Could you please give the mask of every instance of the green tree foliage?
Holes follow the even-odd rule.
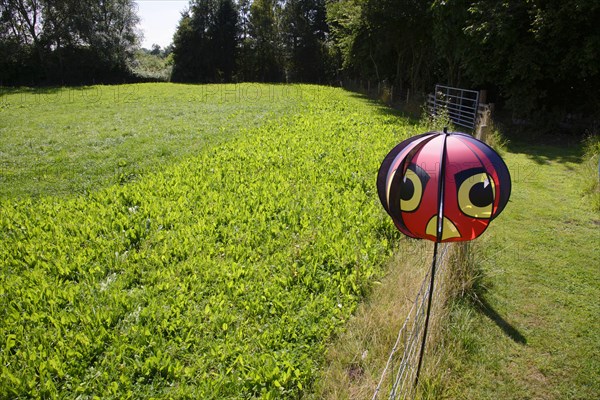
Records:
[[[195,81],[203,72],[199,51],[204,44],[204,29],[200,29],[196,26],[199,20],[193,21],[189,11],[183,13],[176,32],[173,39],[173,60],[174,64],[171,79],[176,82]]]
[[[239,39],[239,15],[235,4],[230,0],[198,0],[190,2],[190,9],[183,14],[174,37],[173,58],[174,62],[172,80],[178,82],[212,82],[231,81],[235,68],[237,44]]]
[[[513,110],[524,115],[540,112],[583,111],[589,113],[598,111],[600,87],[600,30],[597,22],[600,17],[600,4],[596,1],[561,1],[555,0],[528,2],[514,0],[499,2],[488,0],[472,1],[464,30],[469,38],[471,57],[465,69],[473,83],[497,85]]]
[[[490,89],[498,93],[497,100],[503,100],[515,113],[530,116],[537,113],[550,113],[560,116],[568,112],[597,113],[600,105],[600,28],[597,22],[600,18],[600,4],[596,0],[540,1],[505,0],[436,0],[430,1],[408,0],[335,0],[327,3],[327,18],[333,39],[340,52],[345,73],[355,78],[394,82],[398,86],[407,86],[420,90],[429,90],[437,82]]]
[[[286,59],[286,80],[310,82],[321,82],[326,80],[327,60],[326,39],[329,33],[329,29],[326,20],[325,0],[287,0],[284,5],[281,26],[281,32],[283,40],[284,52]]]
[[[237,80],[269,82],[288,81],[327,82],[337,68],[331,55],[333,51],[328,39],[329,29],[326,19],[325,0],[241,0],[235,4],[230,0],[195,0],[190,3],[190,10],[183,15],[174,38],[174,64],[172,80],[183,82],[219,82]]]
[[[402,86],[407,84],[414,88],[424,88],[428,82],[426,78],[431,70],[431,48],[432,42],[430,34],[431,18],[428,5],[421,1],[405,1],[400,5],[394,0],[342,0],[328,4],[328,18],[335,41],[341,50],[344,67],[363,79],[387,80]]]
[[[463,27],[469,15],[469,0],[434,0],[431,6],[431,16],[434,22],[431,26],[437,61],[435,76],[443,82],[456,86],[461,83],[465,65],[469,55],[468,39]],[[472,60],[472,62],[477,62],[477,60]]]
[[[250,9],[248,46],[251,56],[246,59],[251,69],[250,74],[252,80],[267,82],[281,81],[283,78],[283,71],[281,37],[278,28],[278,19],[281,15],[281,8],[279,4],[276,0],[254,0]]]
[[[158,81],[168,81],[170,78],[172,70],[172,56],[170,55],[169,48],[162,49],[158,44],[153,44],[151,50],[143,48],[136,51],[133,59],[130,64],[130,67],[133,73],[138,77],[145,80]]]
[[[236,54],[238,43],[238,30],[239,26],[238,13],[233,2],[229,0],[220,2],[216,15],[216,23],[212,34],[214,42],[215,58],[215,66],[218,80],[223,81],[230,81],[235,70],[236,58]]]
[[[60,82],[81,83],[93,80],[118,80],[127,75],[127,63],[132,57],[137,40],[135,26],[139,20],[136,13],[133,0],[0,0],[0,79],[7,83],[53,83]]]

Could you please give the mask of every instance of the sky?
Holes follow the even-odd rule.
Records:
[[[180,13],[188,6],[188,0],[137,0],[138,10],[138,16],[141,18],[138,27],[143,33],[144,37],[142,43],[142,47],[150,49],[154,42],[163,48],[171,43],[181,15]]]

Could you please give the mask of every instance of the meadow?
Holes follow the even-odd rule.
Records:
[[[340,329],[391,255],[397,234],[378,203],[374,183],[380,160],[393,145],[415,131],[408,121],[341,89],[296,85],[206,85],[141,84],[133,85],[5,91],[1,96],[0,269],[0,398],[42,398],[297,398],[310,389],[322,364],[328,339]]]
[[[388,108],[341,89],[306,85],[176,85],[167,83],[69,88],[0,90],[0,399],[46,398],[77,399],[145,398],[220,399],[370,398],[404,315],[399,310],[414,299],[414,285],[423,276],[429,243],[402,240],[379,203],[374,183],[381,160],[396,143],[433,126],[417,125]],[[472,276],[462,297],[448,301],[437,338],[426,358],[419,397],[431,399],[588,399],[598,397],[600,235],[598,212],[597,149],[585,155],[576,139],[556,144],[511,140],[501,152],[513,177],[513,195],[505,211],[472,246],[469,259]]]
[[[600,151],[598,136],[590,136],[582,147],[581,138],[570,136],[556,136],[527,138],[502,126],[492,140],[511,171],[513,190],[508,206],[482,236],[467,244],[454,247],[455,255],[446,266],[452,271],[436,284],[450,289],[442,309],[432,315],[435,328],[430,333],[435,337],[427,351],[416,399],[438,400],[555,399],[586,400],[600,397],[600,255],[600,195],[598,170]],[[425,250],[431,248],[431,243],[420,242],[421,252],[415,243],[400,241],[390,267],[378,288],[357,309],[327,353],[328,362],[312,399],[371,399],[385,363],[414,298],[408,295],[416,293],[429,259]],[[386,399],[389,392],[381,392],[376,399]]]
[[[598,150],[593,157],[583,152],[579,138],[569,137],[526,140],[513,138],[502,154],[512,174],[513,188],[510,205],[481,240],[474,242],[472,260],[475,279],[471,293],[449,306],[450,322],[445,328],[447,341],[439,348],[441,360],[438,370],[446,373],[431,376],[439,391],[435,399],[558,399],[585,400],[600,397],[600,302],[600,211],[597,207],[600,194],[597,185],[594,193],[590,195],[590,181],[598,183]]]

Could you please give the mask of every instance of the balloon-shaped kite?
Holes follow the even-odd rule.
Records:
[[[410,138],[400,143],[385,157],[380,168],[377,180],[378,193],[383,206],[392,218],[397,228],[407,236],[440,242],[463,241],[471,240],[482,234],[491,222],[505,207],[509,199],[511,188],[510,174],[504,162],[496,152],[484,143],[464,133],[430,132]]]
[[[415,377],[415,387],[418,381],[426,339],[434,282],[438,243],[444,242],[467,241],[474,239],[483,233],[491,221],[500,214],[508,202],[511,190],[510,174],[506,165],[497,153],[486,144],[464,133],[448,133],[446,129],[442,132],[430,132],[413,137],[398,144],[383,160],[377,179],[377,189],[382,204],[399,230],[407,236],[435,241],[427,310],[418,364]]]

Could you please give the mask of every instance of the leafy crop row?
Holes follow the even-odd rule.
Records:
[[[38,397],[53,398],[144,398],[170,396],[176,398],[294,398],[309,390],[323,357],[326,341],[347,319],[391,252],[396,235],[381,209],[375,191],[375,173],[384,154],[409,130],[398,117],[382,114],[378,108],[333,88],[327,94],[304,104],[302,113],[275,118],[156,173],[148,174],[135,181],[72,198],[42,197],[32,200],[4,200],[0,205],[0,398]]]

